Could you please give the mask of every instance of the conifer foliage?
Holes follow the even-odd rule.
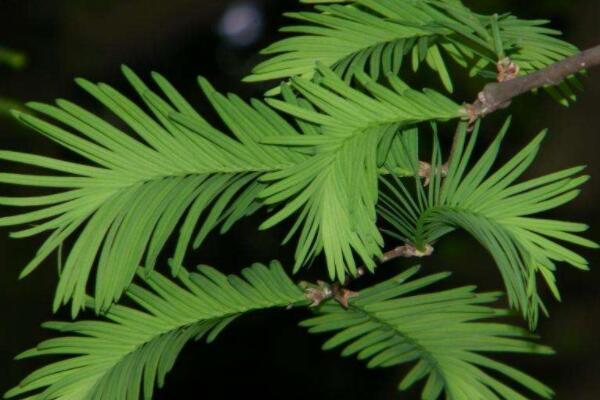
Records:
[[[221,94],[202,76],[197,82],[222,123],[214,127],[161,74],[151,73],[151,84],[125,66],[122,73],[139,98],[132,100],[107,84],[78,79],[76,83],[116,117],[118,123],[109,122],[63,98],[53,104],[29,103],[30,112],[12,111],[17,120],[78,156],[76,162],[16,151],[0,150],[0,183],[40,188],[39,194],[27,197],[0,197],[0,205],[23,210],[0,218],[0,226],[13,227],[12,238],[45,237],[20,277],[30,275],[53,253],[63,250],[53,310],[69,305],[73,320],[43,325],[62,333],[18,357],[60,356],[27,377],[5,397],[47,400],[120,400],[151,399],[156,386],[161,387],[184,345],[191,340],[211,342],[240,315],[259,309],[309,308],[313,316],[300,323],[312,333],[331,333],[323,349],[341,348],[342,356],[355,356],[371,367],[387,367],[408,363],[413,367],[398,383],[402,391],[423,380],[422,399],[482,400],[552,398],[553,391],[531,376],[493,358],[493,353],[552,354],[552,349],[536,343],[525,329],[491,320],[511,313],[491,306],[502,294],[477,292],[473,286],[437,291],[429,287],[449,274],[420,274],[418,266],[407,269],[393,278],[354,293],[347,288],[350,281],[368,272],[375,274],[386,249],[398,245],[412,250],[403,255],[422,256],[456,228],[467,231],[490,253],[504,281],[509,308],[520,312],[533,331],[545,307],[538,277],[560,298],[555,272],[561,263],[587,270],[587,262],[572,247],[598,247],[580,234],[588,228],[585,224],[547,219],[540,214],[574,200],[586,178],[579,166],[525,181],[518,179],[533,162],[546,133],[537,136],[503,166],[494,166],[510,128],[510,118],[480,157],[476,157],[480,135],[491,136],[491,126],[472,119],[462,101],[453,97],[455,66],[466,68],[468,76],[483,83],[497,78],[498,66],[510,59],[522,77],[577,52],[542,21],[523,20],[509,14],[482,15],[469,10],[458,0],[305,0],[314,4],[287,15],[300,23],[282,29],[291,35],[263,50],[270,58],[257,65],[245,81],[279,80],[263,99],[244,100],[234,94]],[[235,229],[235,223],[263,208],[267,217],[257,230],[287,222],[291,228],[284,242],[295,245],[295,265],[256,264],[228,277],[212,267],[184,268],[186,253],[200,249],[207,235]],[[425,66],[438,72],[440,89],[410,87],[404,80]],[[574,75],[546,91],[564,104],[574,100],[580,82]],[[295,280],[312,264],[321,268],[322,277],[336,283],[309,284]],[[441,148],[438,131],[459,126],[450,152]],[[10,163],[29,165],[41,172],[32,174],[10,172]],[[94,310],[97,320],[77,319],[84,308]],[[431,158],[421,150],[427,142],[434,142]],[[159,256],[169,255],[169,266],[158,265]]]

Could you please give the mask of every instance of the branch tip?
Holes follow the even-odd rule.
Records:
[[[465,118],[472,124],[477,119],[509,106],[512,100],[517,96],[542,87],[558,85],[570,76],[589,68],[600,65],[600,45],[578,53],[530,74],[519,76],[520,67],[509,58],[503,58],[497,62],[497,82],[488,83],[478,95],[476,101],[471,104],[466,104],[461,110]]]

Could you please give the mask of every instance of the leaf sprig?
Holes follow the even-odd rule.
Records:
[[[26,399],[66,400],[83,399],[106,400],[126,400],[151,399],[155,386],[161,387],[184,345],[191,340],[213,342],[222,330],[242,314],[255,310],[282,307],[306,303],[303,293],[288,277],[279,263],[274,262],[267,267],[258,263],[241,271],[242,278],[234,275],[226,276],[211,267],[203,266],[191,273],[179,268],[178,284],[157,272],[140,271],[148,288],[133,284],[126,294],[138,308],[114,305],[101,321],[47,322],[44,327],[70,335],[44,341],[35,348],[21,354],[18,359],[51,355],[71,357],[50,364],[32,373],[17,386],[6,394],[5,398],[20,397],[32,392]],[[92,308],[93,301],[88,299]]]
[[[498,293],[475,294],[473,286],[442,291],[414,294],[447,277],[446,272],[414,279],[419,267],[408,270],[389,280],[361,291],[359,296],[350,299],[349,309],[345,309],[334,302],[326,303],[317,310],[317,316],[301,323],[312,333],[330,333],[334,335],[323,344],[324,351],[342,347],[341,355],[346,357],[353,356],[366,362],[369,368],[391,367],[407,363],[414,364],[399,385],[399,390],[406,390],[421,380],[425,380],[422,395],[423,399],[434,400],[440,398],[463,400],[479,399],[484,400],[526,400],[524,396],[492,375],[488,371],[515,381],[530,391],[544,398],[551,398],[553,393],[549,388],[535,379],[511,366],[491,359],[484,353],[513,353],[552,354],[552,349],[530,342],[530,334],[517,327],[486,321],[506,314],[505,311],[492,308],[486,305],[497,301]]]
[[[78,83],[119,118],[137,135],[137,139],[69,101],[59,100],[53,105],[30,103],[30,108],[55,121],[56,126],[39,117],[15,111],[15,118],[83,158],[86,162],[71,162],[14,151],[0,151],[0,159],[46,169],[57,175],[39,175],[0,173],[0,182],[15,185],[34,186],[60,192],[30,197],[0,198],[0,205],[37,208],[17,215],[0,218],[0,226],[27,225],[24,229],[13,233],[11,237],[22,238],[52,232],[22,272],[21,277],[28,275],[69,237],[80,231],[62,269],[54,303],[54,310],[70,301],[73,317],[84,307],[93,266],[97,264],[95,284],[95,307],[97,312],[106,311],[120,296],[133,279],[139,264],[151,271],[167,240],[181,221],[173,265],[180,265],[191,243],[197,248],[209,232],[220,225],[222,233],[229,229],[235,222],[259,208],[258,196],[265,186],[257,181],[258,175],[303,160],[305,156],[293,150],[261,145],[259,135],[268,136],[292,130],[284,120],[274,118],[274,112],[257,100],[252,107],[237,98],[225,99],[202,80],[207,96],[222,113],[226,124],[236,137],[230,137],[207,123],[162,76],[154,73],[153,78],[169,102],[152,92],[131,70],[124,68],[125,75],[153,114],[153,119],[133,102],[108,85],[79,79]],[[173,113],[184,115],[180,119],[193,122],[195,131],[168,118]],[[243,130],[237,120],[229,118],[233,112],[246,118]]]
[[[387,232],[393,237],[413,243],[419,248],[436,241],[457,228],[464,229],[472,235],[491,253],[503,277],[511,305],[522,312],[533,328],[537,323],[539,309],[546,310],[537,290],[538,273],[550,288],[556,298],[560,297],[555,278],[556,262],[564,262],[583,270],[588,269],[588,262],[582,257],[557,241],[590,248],[598,248],[598,244],[577,235],[589,228],[584,224],[553,220],[532,216],[560,206],[574,199],[579,193],[578,188],[590,177],[578,175],[584,168],[575,167],[523,182],[515,183],[534,160],[544,136],[544,131],[505,164],[491,172],[503,139],[509,128],[510,118],[490,146],[476,162],[471,162],[479,131],[479,124],[466,141],[467,124],[461,124],[446,177],[434,172],[429,187],[424,187],[423,181],[415,180],[415,191],[411,192],[407,184],[399,179],[383,179],[389,192],[381,194],[380,214],[394,228]],[[441,171],[441,148],[436,140],[432,160],[432,171]]]
[[[454,87],[448,61],[468,69],[470,76],[479,75],[487,79],[496,79],[496,63],[508,57],[519,66],[522,74],[534,72],[577,52],[576,47],[555,37],[561,33],[547,27],[548,20],[523,20],[509,14],[482,15],[473,12],[457,0],[427,0],[409,1],[387,0],[303,0],[304,3],[316,4],[314,11],[288,13],[285,15],[303,24],[284,27],[282,31],[294,34],[267,47],[261,52],[272,57],[257,65],[245,80],[250,82],[289,78],[294,76],[313,77],[315,73],[314,64],[318,61],[331,68],[349,83],[357,73],[366,73],[374,80],[385,75],[398,75],[404,62],[410,62],[412,71],[417,72],[423,63],[437,73],[446,89],[451,93]],[[576,99],[575,94],[582,86],[574,75],[557,87],[545,88],[553,97],[565,104]],[[268,93],[277,94],[277,88]]]

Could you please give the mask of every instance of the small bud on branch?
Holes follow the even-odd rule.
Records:
[[[348,278],[342,286],[338,281],[332,284],[322,281],[317,281],[316,285],[308,282],[302,281],[299,285],[305,292],[305,298],[311,302],[310,307],[317,307],[327,300],[334,299],[345,308],[349,308],[349,299],[359,295],[359,292],[351,291],[345,287],[352,281]],[[416,257],[420,258],[431,255],[434,250],[433,246],[426,244],[422,250],[411,244],[404,244],[384,253],[379,259],[379,265],[397,258],[403,257],[408,258]],[[355,279],[365,275],[366,271],[364,267],[359,267]]]

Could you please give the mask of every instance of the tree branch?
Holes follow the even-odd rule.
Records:
[[[547,67],[531,74],[504,81],[491,83],[487,84],[479,94],[477,99],[474,103],[467,106],[466,111],[471,120],[479,117],[483,117],[499,109],[507,107],[514,98],[529,91],[546,86],[558,85],[566,78],[580,71],[596,66],[600,65],[600,45],[598,45]]]
[[[383,253],[378,259],[378,265],[380,265],[401,257],[406,258],[421,258],[429,256],[433,253],[434,249],[430,244],[426,244],[424,249],[421,251],[411,244],[404,244],[406,245],[398,246]],[[344,283],[346,286],[353,280],[361,277],[367,273],[366,267],[362,266],[357,269],[357,276],[353,279],[348,277]]]
[[[323,281],[319,281],[315,284],[303,281],[298,284],[305,292],[305,296],[307,300],[311,301],[310,307],[317,307],[325,301],[333,298],[345,308],[348,308],[348,303],[350,298],[358,295],[360,293],[347,289],[347,286],[354,280],[364,276],[367,272],[367,268],[362,266],[357,269],[357,275],[353,278],[347,277],[343,285],[338,282],[330,284]],[[433,253],[434,249],[431,245],[427,244],[422,251],[411,244],[406,244],[397,247],[384,253],[378,259],[379,265],[401,257],[409,258],[416,257],[420,258],[429,256]]]

